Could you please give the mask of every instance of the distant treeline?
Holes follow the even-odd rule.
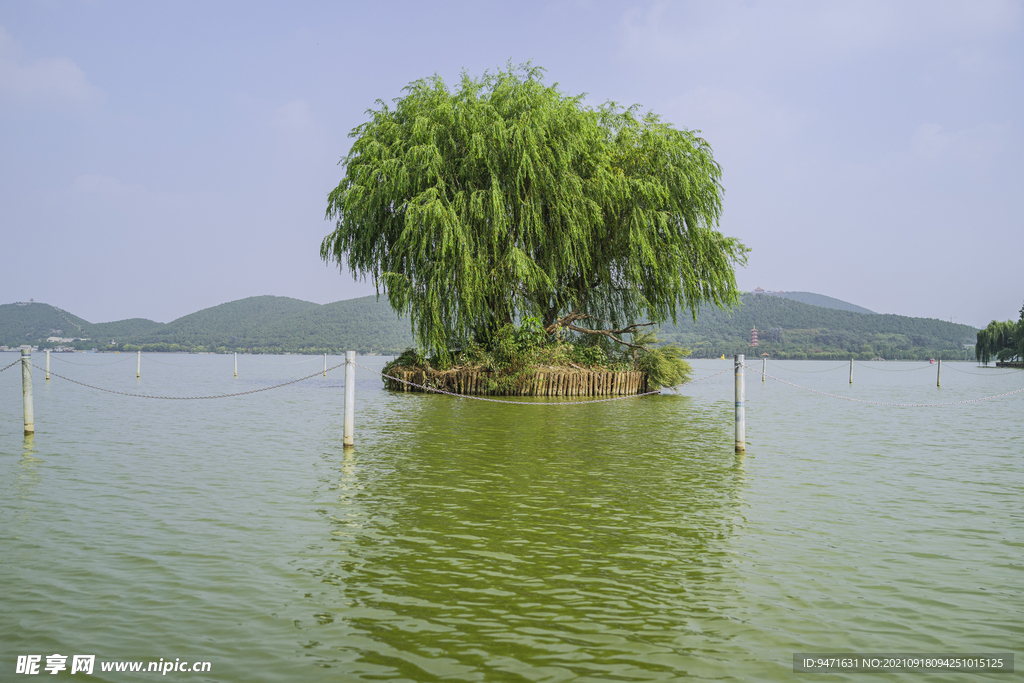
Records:
[[[371,296],[323,305],[284,297],[259,296],[207,308],[165,324],[139,318],[95,324],[44,303],[0,305],[0,345],[15,347],[26,344],[48,347],[66,346],[103,351],[295,353],[336,354],[352,349],[362,354],[396,354],[413,345],[409,320],[397,317],[385,299]],[[734,310],[703,309],[694,321],[688,311],[679,315],[677,324],[663,324],[658,338],[692,349],[692,357],[704,358],[743,353],[754,357],[766,353],[777,359],[926,359],[930,357],[949,359],[973,359],[974,351],[964,346],[975,342],[976,328],[937,320],[827,308],[783,297],[746,294]],[[50,337],[88,337],[88,341],[46,343]],[[759,347],[750,347],[751,329],[757,326]],[[854,306],[826,297],[817,298],[825,304]]]
[[[891,360],[941,358],[951,360],[971,359],[975,353],[967,347],[974,342],[977,330],[973,327],[937,320],[886,314],[871,314],[810,305],[794,300],[775,296],[744,294],[739,306],[732,310],[702,309],[695,322],[689,311],[680,317],[677,325],[664,324],[658,337],[692,349],[692,357],[705,358],[742,353],[755,357],[765,353],[776,359],[853,359],[868,360],[877,357]],[[758,348],[749,347],[754,327],[758,330]]]

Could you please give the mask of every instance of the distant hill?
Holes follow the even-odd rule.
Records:
[[[409,321],[400,319],[392,310],[386,300],[370,296],[322,305],[285,297],[262,296],[248,298],[214,307],[177,319],[160,329],[133,339],[133,345],[202,346],[209,350],[238,349],[262,352],[280,352],[337,353],[348,349],[362,353],[397,353],[414,344]]]
[[[0,345],[12,347],[28,344],[42,347],[69,346],[82,349],[133,351],[140,348],[149,351],[193,351],[277,353],[337,353],[352,349],[362,353],[397,353],[413,345],[410,323],[398,317],[385,300],[370,296],[322,305],[286,297],[256,296],[215,306],[184,316],[166,324],[140,318],[94,324],[44,303],[10,304],[0,306]],[[72,343],[46,343],[46,337],[84,337],[89,340]]]
[[[393,311],[384,297],[367,296],[323,305],[316,308],[306,310],[283,321],[278,325],[270,342],[283,347],[298,340],[314,347],[335,347],[341,350],[355,350],[360,353],[398,353],[414,344],[409,320],[401,318]]]
[[[285,320],[310,309],[320,308],[318,304],[291,298],[271,296],[256,296],[222,304],[187,315],[143,334],[130,336],[131,343],[180,345],[190,346],[246,348],[265,346],[274,335],[274,330]]]
[[[134,318],[113,322],[92,324],[90,332],[99,342],[108,342],[112,339],[136,338],[164,327],[164,324],[141,318]]]
[[[369,296],[322,305],[285,297],[261,296],[220,304],[163,324],[140,318],[95,324],[44,303],[0,304],[0,345],[15,347],[27,343],[45,348],[48,336],[87,337],[91,340],[73,343],[75,347],[114,350],[281,353],[339,353],[346,350],[384,354],[397,353],[414,344],[409,321],[396,315],[384,297]],[[745,294],[734,310],[705,309],[695,319],[684,313],[678,317],[678,324],[663,324],[658,337],[692,349],[694,357],[715,357],[743,353],[753,357],[767,352],[772,358],[937,358],[956,359],[972,357],[963,344],[975,342],[977,329],[939,320],[873,313],[834,298],[808,293],[792,293],[821,303],[817,306],[789,297]],[[759,347],[749,347],[752,327],[759,332]]]
[[[50,336],[67,337],[90,337],[93,332],[92,324],[83,319],[44,303],[36,302],[21,302],[0,305],[0,345],[15,347],[26,344],[36,344]]]
[[[887,314],[864,313],[812,305],[780,296],[743,294],[740,305],[731,310],[702,309],[695,322],[689,314],[678,317],[678,325],[662,324],[660,337],[692,349],[693,357],[715,357],[740,353],[755,356],[766,353],[775,358],[869,358],[903,359],[938,357],[949,359],[968,359],[974,357],[963,345],[975,342],[977,331],[974,327],[933,319],[916,318]],[[750,347],[751,329],[758,329],[758,348]]]
[[[821,307],[867,314],[874,314],[874,311],[837,299],[828,296],[807,292],[783,292],[776,295],[789,299],[812,305]]]

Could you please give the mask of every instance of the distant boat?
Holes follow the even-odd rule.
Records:
[[[720,359],[724,359],[723,360],[725,359],[725,355],[723,354]]]
[[[936,360],[934,358],[930,358],[929,363],[932,364],[936,364]]]

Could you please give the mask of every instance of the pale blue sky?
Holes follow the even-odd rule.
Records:
[[[740,287],[814,291],[880,311],[984,325],[993,318],[1016,319],[1024,297],[1020,252],[1024,226],[1024,6],[1009,0],[958,2],[761,2],[341,3],[148,3],[91,1],[0,3],[0,235],[4,245],[0,303],[36,298],[98,322],[138,316],[164,321],[226,301],[266,293],[323,303],[373,293],[371,284],[355,281],[319,260],[319,242],[333,227],[323,219],[327,194],[339,181],[349,133],[376,99],[396,98],[409,81],[437,72],[447,78],[532,59],[569,93],[587,92],[591,102],[639,103],[680,127],[703,130],[724,170],[725,208],[721,229],[753,247],[748,267],[737,272]]]

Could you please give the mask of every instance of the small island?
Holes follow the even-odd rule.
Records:
[[[733,306],[739,299],[733,267],[746,261],[747,247],[717,230],[722,204],[721,171],[707,142],[692,131],[678,129],[655,115],[609,103],[596,108],[543,82],[543,70],[527,64],[473,78],[467,75],[451,90],[439,76],[412,82],[392,105],[381,102],[351,134],[353,145],[342,161],[345,176],[328,197],[327,215],[337,226],[321,243],[321,257],[372,281],[398,315],[409,315],[417,346],[387,366],[389,388],[409,390],[407,382],[468,394],[585,396],[644,393],[687,380],[686,349],[659,343],[650,329],[686,310],[695,316],[702,306]]]
[[[575,344],[547,337],[536,319],[531,318],[518,328],[509,325],[499,331],[497,341],[489,349],[473,344],[452,354],[427,357],[411,348],[384,367],[385,387],[398,391],[427,391],[433,389],[460,394],[569,397],[643,394],[687,381],[690,377],[690,366],[683,359],[689,352],[672,344],[652,348],[656,340],[651,333],[636,335],[636,349],[609,353],[599,344]]]

